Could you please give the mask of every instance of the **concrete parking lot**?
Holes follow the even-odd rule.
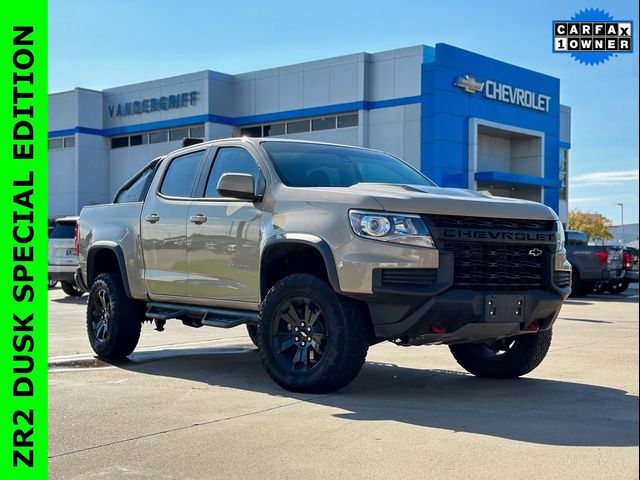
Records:
[[[171,320],[162,334],[146,323],[138,349],[130,361],[112,365],[94,359],[86,338],[84,321],[86,296],[77,299],[66,297],[59,288],[49,290],[49,464],[51,479],[186,479],[279,478],[331,479],[454,478],[468,479],[561,478],[638,478],[638,289],[619,296],[598,295],[568,300],[556,325],[551,350],[543,364],[526,378],[503,381],[478,379],[463,372],[444,346],[400,348],[387,342],[371,348],[363,371],[351,386],[331,395],[295,395],[278,388],[263,371],[256,351],[242,327],[228,330],[209,328],[193,329]]]

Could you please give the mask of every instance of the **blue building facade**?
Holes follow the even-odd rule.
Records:
[[[560,188],[566,188],[566,164],[561,165],[561,157],[566,157],[565,151],[570,148],[569,125],[565,128],[565,138],[560,139],[561,129],[560,81],[556,78],[443,44],[439,44],[434,48],[425,47],[425,58],[422,68],[421,170],[441,185],[476,189],[479,184],[497,190],[522,190],[560,213]],[[508,168],[490,168],[495,161],[478,162],[478,156],[482,157],[482,148],[477,144],[484,137],[493,135],[506,141],[522,144],[520,159],[510,155]],[[466,78],[477,83],[475,88],[466,89],[459,84]],[[563,107],[564,122],[570,122],[570,109]],[[500,99],[496,93],[496,83],[502,87]]]
[[[567,172],[571,117],[570,109],[560,104],[559,79],[441,43],[434,47],[421,45],[383,52],[355,54],[235,75],[209,70],[97,91],[81,88],[49,95],[49,194],[50,216],[76,214],[84,205],[109,202],[121,184],[149,160],[179,147],[185,137],[212,139],[236,136],[275,136],[333,142],[381,149],[402,158],[443,186],[485,190],[497,195],[529,199],[547,204],[567,220]]]

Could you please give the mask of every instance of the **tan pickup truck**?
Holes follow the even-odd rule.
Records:
[[[532,371],[544,358],[550,345],[552,326],[570,289],[571,267],[566,259],[562,226],[554,212],[542,204],[458,189],[441,188],[399,159],[379,151],[331,144],[259,138],[234,138],[197,144],[154,160],[121,188],[112,204],[84,207],[79,218],[79,256],[78,283],[88,291],[87,327],[90,343],[99,356],[115,358],[131,355],[139,339],[142,323],[150,320],[160,331],[171,318],[193,327],[210,326],[227,328],[245,324],[268,373],[280,386],[293,391],[328,392],[345,386],[358,375],[370,346],[387,339],[400,346],[446,344],[462,367],[479,377],[514,378]]]

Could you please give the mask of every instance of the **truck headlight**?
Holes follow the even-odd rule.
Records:
[[[355,234],[364,238],[398,244],[431,248],[435,248],[435,244],[431,235],[426,225],[420,216],[416,215],[392,213],[351,210],[349,213],[350,224]]]
[[[565,248],[565,235],[562,223],[558,220],[556,222],[556,252],[560,252],[564,250]]]

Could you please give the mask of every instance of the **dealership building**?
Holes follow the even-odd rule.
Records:
[[[552,207],[565,222],[567,217],[567,173],[570,144],[571,108],[560,104],[560,83],[559,79],[444,44],[433,47],[423,45],[376,53],[361,53],[233,75],[209,70],[97,91],[81,88],[49,95],[49,217],[77,214],[84,205],[110,202],[121,184],[150,160],[180,147],[185,137],[200,138],[207,140],[245,135],[317,140],[375,148],[397,155],[442,186],[485,190],[497,195],[535,200]]]

